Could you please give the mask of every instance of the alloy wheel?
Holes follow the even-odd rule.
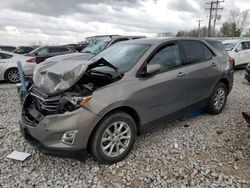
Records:
[[[19,82],[20,78],[20,76],[18,70],[12,70],[8,73],[7,77],[10,82],[15,83]]]
[[[127,148],[128,147],[131,140],[131,130],[127,123],[126,123],[122,121],[118,121],[113,123],[109,126],[107,128],[104,132],[101,141],[101,148],[104,154],[109,157],[116,157],[122,154]]]
[[[224,89],[222,88],[218,88],[215,94],[214,101],[214,107],[216,110],[220,110],[223,106],[225,102],[226,98],[226,93]]]

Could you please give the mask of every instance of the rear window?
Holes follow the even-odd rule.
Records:
[[[208,43],[212,46],[218,51],[222,54],[225,55],[227,55],[228,54],[225,48],[224,47],[221,42],[217,41],[207,40]]]

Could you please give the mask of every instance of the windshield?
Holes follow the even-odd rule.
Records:
[[[124,73],[130,70],[137,62],[150,47],[152,45],[146,44],[129,44],[125,43],[127,44],[119,44],[113,45],[100,53],[91,60],[97,60],[101,58],[103,58],[107,61],[113,65],[118,68],[118,70],[122,73]]]
[[[104,50],[107,45],[109,42],[110,41],[102,41],[98,42],[96,44],[92,44],[86,47],[82,52],[87,53],[95,54],[95,55],[99,53]]]
[[[228,51],[230,51],[234,48],[237,43],[223,43],[224,48]]]

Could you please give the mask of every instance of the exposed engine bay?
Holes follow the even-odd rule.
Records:
[[[102,59],[90,64],[89,64],[86,70],[83,74],[80,79],[77,79],[77,82],[70,87],[61,92],[50,93],[46,93],[45,91],[34,84],[29,88],[29,91],[24,100],[23,114],[27,122],[34,126],[40,122],[44,117],[44,116],[56,114],[62,114],[66,112],[70,112],[75,110],[79,108],[84,105],[84,102],[86,102],[92,98],[92,94],[95,90],[99,88],[117,81],[121,79],[123,75],[117,69],[117,68],[110,64],[106,60]]]

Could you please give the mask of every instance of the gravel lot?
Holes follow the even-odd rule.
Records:
[[[45,156],[26,143],[19,132],[18,122],[20,118],[20,105],[15,85],[3,83],[0,84],[0,153],[0,187],[45,187],[49,186],[56,187],[154,187],[250,187],[250,130],[247,126],[241,115],[241,111],[250,110],[250,85],[244,83],[244,70],[239,70],[235,72],[235,81],[233,90],[228,99],[227,104],[224,110],[220,115],[214,116],[206,114],[190,118],[186,118],[153,128],[139,137],[132,152],[127,159],[117,164],[109,166],[100,164],[96,162],[90,157],[84,162],[78,161],[73,159],[61,158],[50,156]],[[23,162],[16,161],[4,158],[14,150],[27,152],[32,155]]]

